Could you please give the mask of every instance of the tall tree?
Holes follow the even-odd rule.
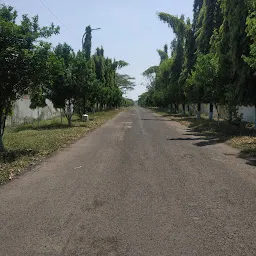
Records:
[[[246,62],[250,65],[250,67],[256,70],[256,2],[254,1],[250,1],[249,4],[249,14],[246,21],[246,26],[247,24],[246,31],[247,37],[251,39],[250,44],[250,51],[249,55],[245,57]]]
[[[168,45],[166,43],[164,46],[164,51],[167,55],[168,57]]]
[[[73,113],[73,108],[75,101],[78,89],[75,82],[74,77],[74,72],[76,72],[74,64],[75,59],[75,55],[72,48],[68,44],[64,43],[65,44],[58,44],[54,50],[57,59],[56,66],[53,71],[54,72],[52,84],[48,87],[48,97],[53,103],[56,108],[61,108],[64,112],[68,121],[68,125],[71,126],[71,120]]]
[[[201,26],[198,30],[196,34],[196,43],[197,53],[198,55],[203,54],[208,54],[211,50],[211,39],[214,33],[214,31],[218,31],[221,25],[222,19],[219,0],[204,0],[198,16],[199,22]],[[216,100],[208,98],[210,105],[209,115],[209,119],[213,119],[213,100]],[[202,63],[202,58],[200,60]],[[203,95],[200,96],[203,98]]]
[[[204,0],[199,14],[201,18],[202,22],[201,26],[198,31],[196,40],[197,46],[197,51],[201,53],[206,54],[210,52],[210,43],[214,30],[218,30],[221,25],[222,20],[221,17],[220,3],[219,0]]]
[[[33,87],[30,91],[30,95],[31,101],[30,108],[34,109],[47,106],[46,105],[46,95],[45,88],[50,82],[50,68],[51,64],[49,62],[49,56],[52,54],[51,49],[51,45],[50,43],[41,41],[38,46],[36,45],[33,53],[32,64],[34,68],[33,77]]]
[[[160,20],[169,25],[173,30],[176,36],[176,40],[174,42],[172,51],[174,52],[172,54],[173,62],[170,75],[170,88],[174,88],[173,89],[169,89],[169,92],[174,91],[176,92],[175,103],[177,104],[181,103],[185,104],[185,96],[182,87],[179,83],[180,76],[182,72],[183,65],[184,59],[184,43],[186,30],[186,26],[183,14],[180,18],[166,13],[160,12],[158,15]]]
[[[164,47],[164,50],[162,50],[158,49],[157,51],[160,57],[161,61],[160,60],[161,64],[163,61],[168,59],[168,51],[166,47],[168,46],[166,44]]]
[[[203,5],[203,1],[205,0],[194,0],[193,7],[193,30],[196,34],[198,30],[198,28],[202,27],[201,26],[199,22],[200,20],[200,18],[199,17],[201,9]]]
[[[243,55],[248,55],[249,49],[248,40],[246,36],[246,19],[248,15],[248,9],[247,0],[223,0],[221,3],[221,8],[223,17],[223,21],[218,34],[214,43],[219,59],[219,66],[220,86],[226,90],[222,101],[228,105],[229,113],[229,119],[232,120],[232,117],[237,115],[237,105],[243,103],[246,88],[246,84],[248,81],[249,68],[242,58]]]
[[[194,98],[193,101],[195,102],[206,103],[210,102],[213,103],[217,103],[219,96],[217,86],[218,82],[217,69],[217,57],[213,54],[199,54],[198,58],[193,71],[187,80],[187,83],[189,87],[189,90],[193,92],[192,94]]]
[[[186,87],[186,82],[188,78],[191,74],[192,70],[194,67],[196,61],[196,57],[195,50],[196,52],[195,36],[190,19],[188,18],[186,22],[186,28],[184,52],[184,59],[182,71],[180,75],[179,82],[179,83],[183,90],[185,95],[186,101],[188,104],[188,113],[190,110],[189,105],[191,102],[191,96],[192,92]]]
[[[89,101],[92,100],[91,96],[93,92],[96,81],[95,64],[93,59],[92,58],[88,61],[84,58],[84,54],[83,53],[79,51],[76,55],[74,60],[73,75],[74,82],[76,87],[77,87],[76,104],[76,109],[79,113],[80,115],[85,114],[88,106]],[[91,109],[93,104],[90,104]]]
[[[249,42],[250,46],[250,53],[246,56],[244,56],[244,58],[247,63],[251,68],[250,78],[247,85],[247,92],[245,96],[247,100],[247,104],[255,106],[255,127],[256,129],[256,10],[256,2],[254,1],[248,1],[249,13],[246,23],[247,25],[246,31],[247,35],[247,38],[251,41]]]
[[[60,29],[52,24],[48,27],[40,27],[38,21],[38,16],[30,18],[26,15],[23,15],[20,24],[16,24],[17,13],[12,7],[4,5],[0,5],[0,25],[1,29],[0,40],[0,75],[1,79],[0,84],[0,151],[4,151],[3,138],[5,127],[6,119],[12,108],[13,103],[23,95],[28,93],[32,89],[33,85],[32,79],[34,74],[33,55],[33,51],[36,45],[35,43],[41,38],[48,38],[53,34],[57,34]]]
[[[91,44],[92,38],[92,31],[91,26],[87,26],[85,32],[85,37],[83,45],[83,49],[85,56],[86,59],[89,60],[91,55],[91,46],[92,42]]]

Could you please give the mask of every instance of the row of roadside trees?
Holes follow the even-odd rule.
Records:
[[[162,12],[158,13],[158,18],[169,26],[175,34],[175,38],[171,43],[171,51],[166,44],[162,50],[158,50],[160,58],[160,64],[147,69],[143,74],[148,80],[148,91],[140,96],[139,104],[143,106],[167,107],[176,110],[181,103],[185,112],[185,104],[197,104],[198,119],[200,117],[201,103],[210,103],[209,118],[212,119],[213,108],[214,104],[218,110],[219,105],[226,106],[229,116],[229,120],[231,121],[237,118],[237,107],[241,105],[248,106],[256,106],[256,2],[252,0],[194,0],[193,11],[193,20],[185,19],[184,15],[179,17]]]
[[[91,29],[89,25],[86,29],[86,35],[82,51],[75,52],[70,45],[64,43],[53,47],[46,39],[59,33],[60,27],[53,25],[41,27],[39,24],[39,20],[38,16],[30,18],[26,15],[23,15],[20,24],[16,22],[18,14],[13,7],[2,5],[0,7],[0,119],[0,152],[4,150],[3,141],[6,119],[12,112],[14,102],[26,94],[30,95],[31,101],[31,108],[46,107],[46,99],[51,100],[55,108],[61,109],[67,118],[70,127],[71,125],[71,118],[74,111],[80,114],[84,113],[89,110],[117,107],[123,105],[133,104],[122,97],[123,91],[133,89],[135,85],[134,78],[127,75],[122,75],[117,73],[118,69],[128,65],[125,61],[118,61],[105,57],[103,48],[97,48],[95,54],[91,55]]]

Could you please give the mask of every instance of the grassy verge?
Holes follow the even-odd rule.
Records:
[[[256,157],[256,131],[250,124],[246,123],[242,123],[238,125],[232,124],[222,120],[218,123],[216,120],[210,121],[203,117],[200,121],[196,119],[197,118],[174,114],[170,114],[161,110],[153,109],[157,113],[161,115],[161,116],[170,120],[179,122],[189,128],[191,132],[199,133],[199,135],[203,135],[208,140],[203,145],[209,145],[224,142],[228,144],[233,147],[237,148],[241,150],[240,156],[245,158],[248,157]]]
[[[69,129],[66,118],[63,118],[63,122],[58,118],[50,119],[52,120],[41,121],[39,128],[37,123],[20,125],[16,127],[7,127],[4,137],[6,152],[0,154],[0,184],[1,184],[24,171],[26,167],[35,165],[34,164],[39,160],[57,150],[61,149],[71,142],[98,127],[108,120],[114,117],[114,116],[121,111],[113,110],[112,111],[100,112],[93,114],[93,119],[88,122],[82,122],[77,116],[73,116],[72,125]]]

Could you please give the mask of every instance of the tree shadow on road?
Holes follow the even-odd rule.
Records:
[[[193,143],[194,146],[201,147],[209,146],[214,145],[221,143],[223,143],[227,140],[224,138],[220,138],[216,136],[214,137],[202,137],[202,134],[194,134],[194,133],[190,135],[196,136],[198,137],[190,137],[184,138],[180,137],[176,138],[169,138],[166,140],[171,141],[191,141],[193,142],[197,141],[199,142]],[[256,166],[256,156],[252,155],[251,152],[252,151],[248,151],[244,150],[245,151],[242,151],[238,154],[232,154],[224,153],[224,155],[229,156],[234,156],[234,157],[243,159],[247,165],[254,166]],[[183,135],[188,135],[187,133]]]
[[[186,115],[169,113],[169,111],[165,109],[156,109],[156,112],[163,118],[167,121],[174,121],[181,123],[187,127],[186,132],[183,134],[186,136],[191,136],[191,138],[176,138],[168,139],[169,141],[173,140],[188,141],[195,141],[194,146],[201,147],[215,145],[219,143],[227,143],[235,148],[240,149],[240,154],[236,156],[245,160],[248,165],[256,166],[256,129],[253,129],[253,124],[242,122],[239,123],[235,122],[229,122],[225,120],[210,120],[206,117],[199,120],[194,116],[190,116]],[[198,137],[198,139],[194,138]]]
[[[198,138],[169,138],[166,140],[173,141],[196,141],[200,139]]]
[[[184,136],[192,136],[185,138],[173,138],[168,140],[194,141],[193,145],[200,147],[209,146],[227,142],[231,145],[241,150],[240,153],[234,156],[245,160],[247,165],[256,166],[256,143],[255,139],[256,135],[256,131],[250,127],[246,123],[236,124],[231,124],[225,121],[219,123],[216,121],[211,121],[203,119],[201,120],[197,120],[193,118],[183,117],[179,117],[175,116],[176,121],[183,122],[183,121],[187,122],[186,126],[188,127],[185,131]]]
[[[190,138],[169,138],[166,140],[173,141],[200,141],[195,143],[193,145],[200,147],[202,147],[216,144],[221,143],[224,141],[220,139],[215,137],[202,137],[202,134],[198,134],[196,138],[192,137],[193,138],[188,137]],[[193,136],[195,136],[194,133]],[[188,134],[183,134],[186,135]]]
[[[238,155],[237,157],[241,158],[245,160],[246,160],[246,164],[250,165],[251,166],[256,166],[256,157],[254,156],[252,156],[245,151],[241,151]]]
[[[169,121],[173,121],[171,120],[166,119],[152,118],[143,118],[140,120],[147,121],[166,121],[164,122]]]

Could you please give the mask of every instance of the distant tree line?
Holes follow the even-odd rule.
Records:
[[[135,87],[134,78],[127,75],[118,74],[117,71],[121,68],[129,64],[124,61],[118,61],[105,57],[103,48],[97,48],[95,53],[91,57],[91,29],[89,25],[86,29],[86,36],[82,51],[75,52],[67,43],[59,44],[54,48],[49,42],[44,40],[59,32],[60,28],[53,25],[41,27],[39,24],[39,17],[37,16],[30,18],[26,15],[22,15],[21,23],[16,22],[17,16],[17,12],[12,6],[0,5],[0,113],[0,151],[4,151],[3,138],[7,116],[11,114],[14,102],[24,95],[30,95],[31,101],[30,108],[46,107],[46,99],[51,100],[55,108],[61,108],[68,120],[69,126],[71,126],[71,118],[74,111],[81,115],[87,111],[94,110],[118,107],[124,105],[131,105],[131,101],[124,99],[122,95],[125,90],[131,90]]]
[[[221,105],[226,106],[230,122],[237,117],[237,106],[241,105],[248,106],[256,106],[256,2],[252,0],[194,0],[193,13],[193,20],[187,19],[182,14],[180,17],[171,15],[163,12],[158,13],[158,18],[169,26],[173,31],[175,35],[175,39],[171,42],[170,51],[168,45],[164,46],[163,50],[158,50],[160,58],[160,64],[157,66],[149,67],[143,74],[148,80],[148,91],[140,96],[139,103],[142,106],[151,106],[168,108],[174,110],[178,110],[178,105],[182,104],[185,112],[185,105],[196,104],[197,108],[198,118],[200,118],[201,108],[201,103],[210,103],[209,118],[212,119],[213,105],[217,108]]]

